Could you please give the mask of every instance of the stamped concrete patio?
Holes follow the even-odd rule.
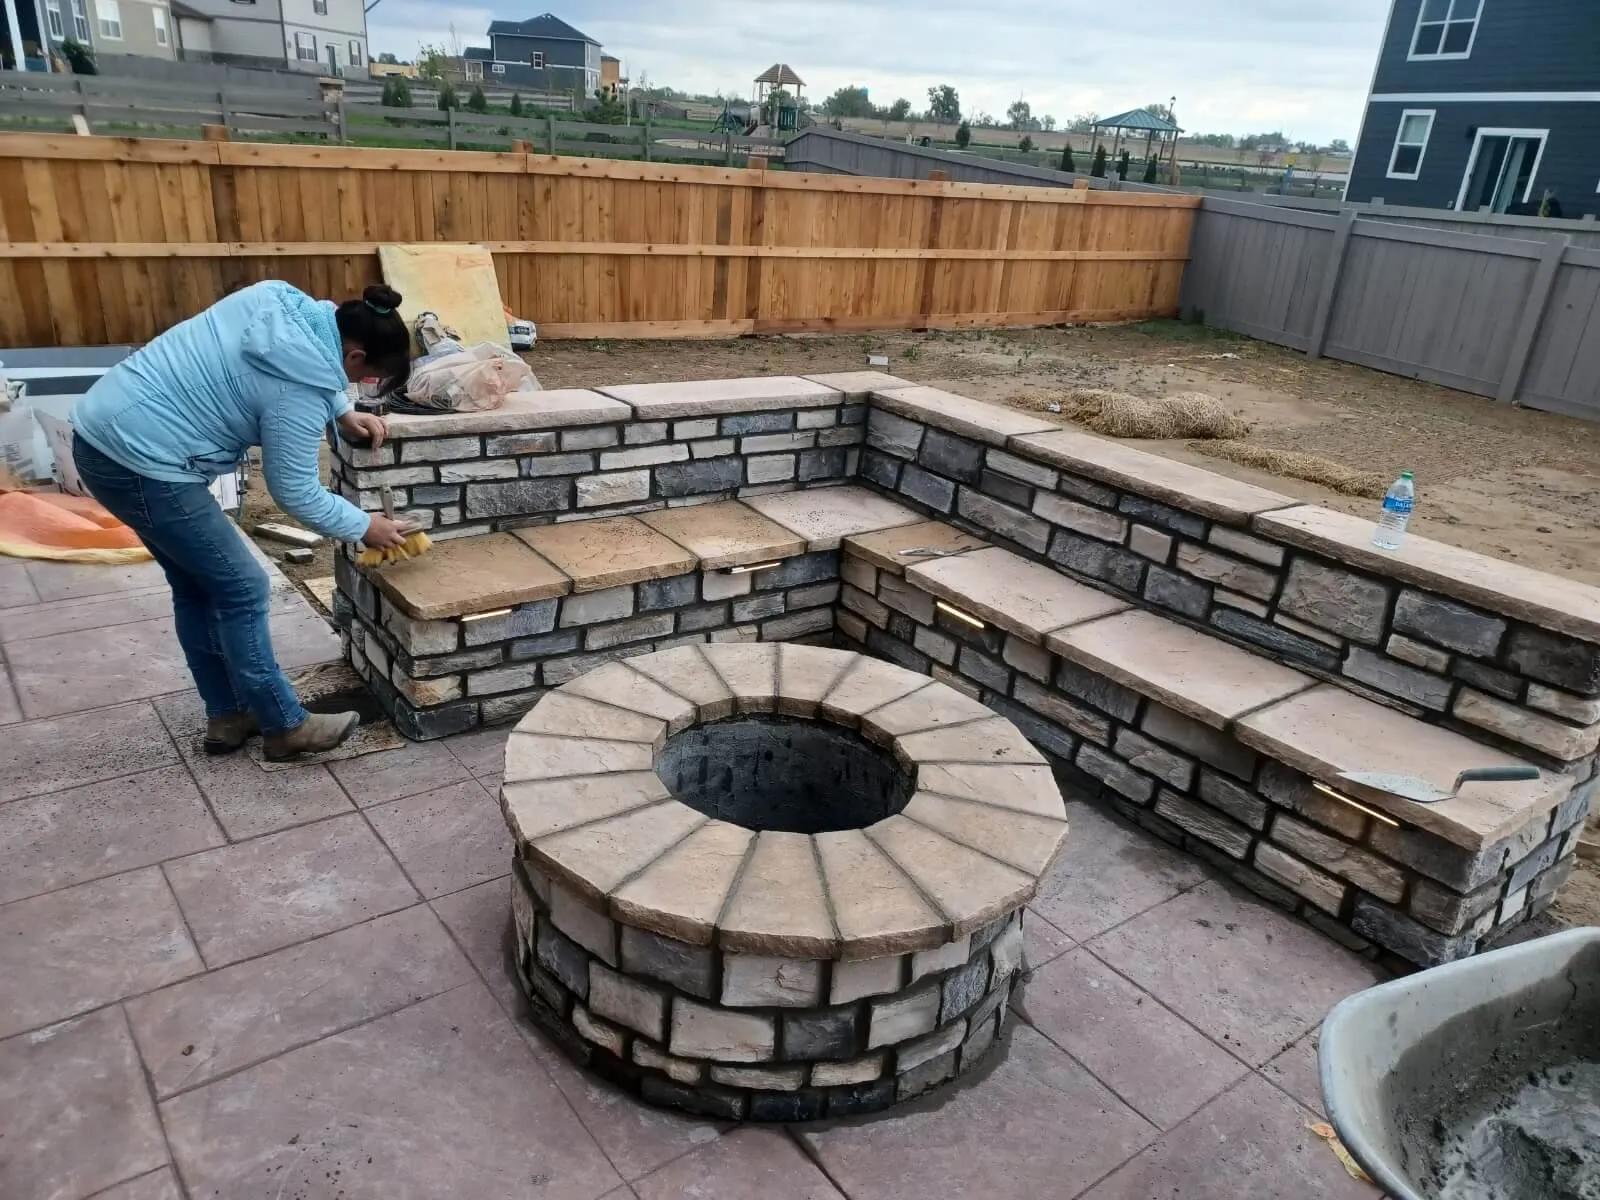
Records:
[[[9,1200],[398,1197],[858,1198],[985,1196],[1104,1200],[1376,1197],[1376,1190],[1351,1180],[1307,1125],[1318,1119],[1315,1031],[1331,1004],[1377,979],[1374,966],[1123,822],[1069,797],[1067,849],[1027,914],[1026,977],[1002,1046],[972,1078],[878,1117],[797,1127],[729,1127],[646,1108],[573,1068],[525,1019],[506,956],[509,839],[495,799],[504,734],[492,730],[334,763],[267,772],[245,755],[213,760],[197,753],[198,715],[171,632],[167,595],[154,568],[70,567],[0,561],[0,1195]],[[284,586],[275,601],[274,634],[286,664],[337,660],[339,643],[301,597]]]

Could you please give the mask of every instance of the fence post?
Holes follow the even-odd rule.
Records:
[[[235,118],[225,89],[219,89],[219,105],[224,130],[230,134],[234,131]]]
[[[1570,235],[1547,241],[1538,261],[1518,328],[1496,396],[1497,402],[1508,403],[1514,401],[1520,388],[1533,345],[1545,314],[1562,259],[1571,242]]]
[[[1345,209],[1333,234],[1333,239],[1320,283],[1318,297],[1306,348],[1307,358],[1314,359],[1321,357],[1325,345],[1343,265],[1356,219],[1356,210]]]
[[[548,152],[552,155],[557,154],[556,141],[556,121],[552,112],[546,116],[546,128],[548,144]]]
[[[348,117],[345,98],[341,92],[337,105],[336,115],[338,140],[342,144],[348,144],[349,140],[348,127]]]
[[[75,88],[78,98],[78,114],[83,120],[86,127],[91,128],[84,82],[82,76],[76,76],[74,80]]]
[[[447,119],[447,148],[453,151],[457,148],[456,110],[449,107],[446,111]]]
[[[647,103],[644,117],[642,139],[642,160],[648,162],[652,157],[652,125],[650,108]]]
[[[227,126],[223,124],[206,123],[201,125],[202,140],[209,142],[225,142],[230,140]]]

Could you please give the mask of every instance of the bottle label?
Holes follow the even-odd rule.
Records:
[[[1391,494],[1384,497],[1383,508],[1386,512],[1401,516],[1407,516],[1413,511],[1414,499],[1410,497],[1396,496]]]

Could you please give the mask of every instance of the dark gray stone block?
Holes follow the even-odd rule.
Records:
[[[709,947],[700,947],[624,925],[621,930],[621,958],[623,970],[628,973],[644,975],[701,998],[713,1000],[716,969],[715,952]]]
[[[411,488],[410,501],[413,506],[458,503],[461,497],[461,490],[459,486],[451,485],[444,486],[436,485],[419,485]]]
[[[781,592],[767,592],[736,599],[732,603],[733,622],[736,624],[782,614],[785,609],[785,598]]]
[[[1191,577],[1152,564],[1147,569],[1143,595],[1153,603],[1197,619],[1204,619],[1210,604],[1211,588]]]
[[[1441,934],[1423,925],[1411,917],[1363,893],[1358,893],[1350,926],[1357,934],[1375,942],[1410,962],[1425,966],[1432,966],[1470,956],[1476,948],[1477,937],[1470,932],[1452,937]]]
[[[1078,744],[1077,739],[1051,722],[1043,719],[1037,714],[1022,706],[998,697],[985,697],[985,703],[999,715],[1009,719],[1027,739],[1041,750],[1070,762]]]
[[[1122,496],[1118,505],[1120,511],[1148,524],[1197,539],[1203,538],[1206,528],[1206,521],[1202,518],[1137,495],[1128,494]]]
[[[1452,675],[1481,690],[1512,700],[1520,700],[1525,680],[1514,674],[1470,659],[1457,659],[1452,667]]]
[[[580,1000],[586,1000],[588,992],[589,955],[573,941],[558,931],[542,913],[537,923],[535,938],[535,951],[537,962]]]
[[[978,485],[980,491],[995,498],[1023,509],[1031,508],[1033,489],[1026,484],[992,470],[985,470],[981,475]]]
[[[1440,646],[1478,657],[1492,658],[1498,650],[1507,626],[1505,620],[1433,594],[1408,589],[1401,592],[1394,611],[1394,628],[1401,633],[1416,636]]]
[[[929,675],[932,663],[928,657],[879,629],[869,628],[867,632],[867,646],[872,653],[913,671]]]
[[[1585,695],[1600,694],[1600,645],[1529,627],[1517,627],[1512,634],[1507,655],[1508,661],[1525,675]]]
[[[679,614],[678,627],[680,632],[692,632],[716,628],[730,623],[728,615],[728,604],[721,603],[688,610]]]
[[[968,483],[978,482],[982,474],[985,446],[942,430],[930,428],[925,435],[917,460],[930,470],[948,478]]]
[[[791,1060],[843,1060],[852,1058],[860,1054],[856,1007],[845,1007],[782,1014],[781,1037],[782,1057]]]
[[[846,449],[842,446],[804,450],[798,455],[797,468],[797,479],[802,482],[824,479],[843,478],[846,474]]]
[[[897,458],[915,459],[926,429],[921,423],[905,419],[880,409],[872,409],[867,418],[867,445]]]
[[[1115,508],[1121,494],[1114,489],[1078,476],[1063,472],[1058,476],[1057,490],[1063,494],[1106,508]]]
[[[477,702],[459,702],[426,709],[417,709],[400,700],[395,705],[391,716],[396,728],[404,737],[413,740],[429,740],[460,733],[477,726],[481,720]]]
[[[1155,782],[1112,755],[1085,741],[1079,748],[1075,760],[1079,768],[1099,780],[1107,787],[1138,804],[1148,804],[1155,791]]]
[[[642,1097],[651,1103],[673,1107],[708,1117],[736,1120],[742,1119],[746,1112],[746,1098],[742,1093],[710,1086],[691,1087],[674,1082],[654,1074],[646,1074],[641,1077],[639,1085]]]
[[[841,408],[839,416],[840,425],[857,425],[865,423],[869,407],[865,404],[851,404]]]
[[[983,998],[988,985],[990,966],[988,954],[981,954],[973,960],[947,974],[942,983],[942,996],[939,1023],[944,1025],[965,1013]]]
[[[1513,894],[1526,885],[1547,868],[1556,862],[1560,855],[1562,839],[1554,838],[1523,859],[1513,867],[1506,885],[1507,894]]]
[[[970,487],[962,486],[958,494],[958,507],[960,514],[984,529],[1008,539],[1034,552],[1043,552],[1047,546],[1050,527],[1048,523],[1019,509],[992,499]]]
[[[757,1122],[798,1121],[820,1120],[826,1112],[827,1096],[824,1091],[807,1089],[795,1092],[750,1092],[748,1099],[747,1119]]]
[[[1430,877],[1459,892],[1471,892],[1496,878],[1504,863],[1506,851],[1503,843],[1476,853],[1453,845],[1436,836],[1412,827],[1392,827],[1375,823],[1369,837],[1369,845],[1385,857]]]
[[[744,460],[737,455],[716,458],[662,465],[654,469],[656,490],[660,496],[668,498],[733,490],[742,483]]]
[[[1389,599],[1393,590],[1390,584],[1315,560],[1297,556],[1291,561],[1278,604],[1281,612],[1336,634],[1373,645],[1381,643],[1385,630]]]
[[[956,1070],[958,1050],[951,1050],[897,1076],[897,1096],[902,1101],[932,1088],[952,1077]]]
[[[1353,644],[1349,649],[1343,668],[1346,675],[1378,690],[1439,712],[1446,711],[1453,688],[1449,680],[1431,672],[1399,662],[1384,655]]]
[[[862,453],[859,470],[861,477],[885,489],[894,490],[897,485],[902,464],[895,458],[868,447]]]
[[[722,417],[720,431],[723,436],[730,436],[789,431],[795,427],[795,416],[793,412],[769,412]]]
[[[1108,583],[1129,592],[1138,592],[1146,560],[1121,548],[1058,529],[1050,543],[1048,558],[1068,569]]]
[[[985,687],[1003,695],[1009,690],[1010,672],[1003,664],[977,652],[970,647],[964,647],[960,653],[957,669],[963,674]]]
[[[755,586],[760,590],[787,588],[829,580],[837,579],[839,575],[839,550],[829,550],[796,555],[784,560],[779,566],[754,574]]]
[[[1231,608],[1219,606],[1210,616],[1210,622],[1213,626],[1244,640],[1289,658],[1299,660],[1329,671],[1337,671],[1340,665],[1340,655],[1338,651],[1322,643]]]
[[[692,603],[697,599],[698,573],[691,573],[675,577],[641,582],[638,586],[638,608],[642,611],[677,607]]]
[[[892,1075],[869,1083],[828,1089],[828,1115],[835,1118],[879,1112],[894,1103],[896,1096],[896,1080]]]
[[[564,511],[572,508],[570,480],[562,478],[533,479],[508,482],[469,484],[466,488],[466,517],[473,518],[511,516]]]
[[[1236,819],[1252,829],[1259,831],[1265,828],[1269,807],[1266,803],[1247,789],[1208,769],[1202,769],[1198,791],[1200,797],[1204,802]]]
[[[957,486],[947,479],[931,473],[915,465],[907,464],[901,475],[899,490],[904,495],[941,513],[948,513],[953,505]]]
[[[1100,711],[1125,722],[1133,721],[1140,702],[1139,694],[1105,677],[1065,659],[1057,659],[1055,674],[1055,686]]]
[[[510,659],[518,661],[569,653],[578,649],[581,643],[581,630],[565,630],[538,637],[519,640],[512,643],[507,654]]]

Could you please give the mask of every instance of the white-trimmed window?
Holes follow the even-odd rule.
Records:
[[[123,36],[119,0],[98,0],[97,7],[99,36],[107,40],[122,40]]]
[[[313,62],[318,61],[317,49],[315,36],[309,32],[300,31],[295,33],[295,46],[297,60]]]
[[[1408,110],[1401,113],[1387,175],[1389,179],[1418,180],[1435,115],[1435,110]]]
[[[1475,37],[1483,0],[1422,0],[1409,55],[1409,59],[1461,59],[1469,57]]]
[[[468,80],[481,80],[483,76],[483,65],[482,60],[470,59],[465,61],[465,75]]]
[[[363,50],[361,41],[353,39],[349,41],[349,64],[353,67],[361,67],[363,60]]]
[[[328,11],[328,0],[312,0],[312,5],[314,14],[319,15],[327,15]]]
[[[506,73],[506,65],[502,63],[491,63],[490,70],[492,74],[503,75]]]
[[[85,0],[72,0],[72,8],[75,39],[81,43],[88,45],[90,41],[90,24],[87,16]]]
[[[541,51],[532,51],[529,55],[529,65],[536,69],[543,69],[545,66],[545,53]]]
[[[169,29],[166,9],[156,6],[151,9],[156,44],[160,46],[165,47],[169,45]]]
[[[61,0],[46,0],[46,13],[50,37],[58,41],[63,40],[65,36]]]

